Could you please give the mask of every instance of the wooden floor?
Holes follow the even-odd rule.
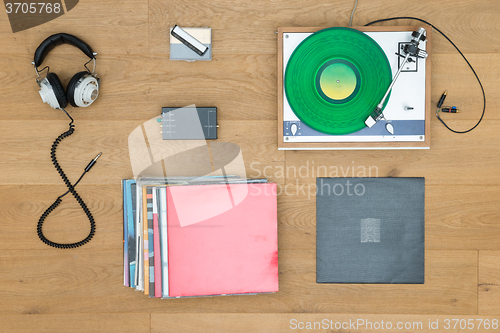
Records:
[[[438,26],[460,47],[475,68],[484,85],[489,104],[483,121],[472,133],[459,135],[449,132],[433,116],[431,149],[418,151],[277,151],[277,31],[279,26],[347,26],[354,1],[320,0],[217,0],[205,1],[183,0],[81,0],[73,10],[51,22],[13,34],[4,11],[0,17],[0,332],[289,332],[326,319],[333,321],[329,331],[362,332],[362,328],[333,327],[338,323],[359,320],[405,322],[423,322],[423,330],[405,329],[424,333],[437,319],[440,332],[448,319],[500,319],[500,2],[496,0],[469,0],[417,1],[395,0],[359,1],[353,26],[392,16],[418,16]],[[276,294],[162,300],[149,298],[123,286],[121,179],[132,177],[127,141],[130,132],[145,121],[160,114],[162,106],[217,106],[219,110],[220,140],[240,145],[250,177],[258,177],[265,169],[270,179],[289,189],[278,198],[280,291]],[[318,166],[346,168],[376,167],[378,177],[426,177],[426,273],[424,285],[321,285],[315,284],[315,199],[312,190]],[[58,151],[59,161],[74,182],[90,159],[102,150],[103,156],[78,187],[98,223],[95,238],[86,246],[72,250],[53,249],[39,242],[35,229],[39,216],[65,188],[51,162],[49,152],[53,139],[68,128],[66,115],[41,103],[31,62],[34,50],[45,37],[60,32],[75,34],[89,43],[98,54],[97,72],[103,85],[97,103],[86,109],[69,109],[76,122],[76,133],[63,142]],[[434,32],[432,50],[432,100],[434,106],[443,90],[448,89],[447,103],[461,107],[462,114],[444,116],[456,130],[471,127],[481,114],[482,100],[479,87],[466,64],[445,40]],[[168,28],[176,24],[183,26],[210,26],[213,30],[213,61],[191,63],[170,61]],[[74,241],[87,234],[89,224],[73,199],[67,198],[46,224],[46,235],[58,241]],[[65,86],[86,58],[71,46],[60,46],[46,59],[52,71],[58,73]],[[282,174],[278,170],[303,167],[302,175]],[[496,331],[493,325],[489,330],[476,327],[468,332]],[[391,24],[408,25],[415,23],[404,20]]]

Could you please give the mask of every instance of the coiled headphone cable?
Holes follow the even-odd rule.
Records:
[[[103,153],[99,153],[87,166],[78,180],[72,185],[59,164],[56,157],[56,150],[60,142],[67,137],[73,134],[75,129],[73,118],[68,113],[66,110],[62,109],[70,119],[69,128],[67,131],[58,136],[52,144],[51,153],[51,159],[54,166],[63,180],[69,190],[58,197],[52,205],[46,209],[38,221],[37,230],[38,235],[42,242],[52,247],[64,249],[79,247],[89,242],[95,234],[95,221],[90,211],[85,203],[75,189],[76,186],[87,172],[91,169],[101,155]],[[63,197],[69,193],[71,193],[79,204],[86,215],[90,223],[90,231],[87,237],[79,242],[71,243],[57,243],[47,239],[43,233],[42,228],[44,221],[51,212],[58,207],[61,202]]]

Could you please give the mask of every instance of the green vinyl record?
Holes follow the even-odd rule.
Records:
[[[392,75],[389,62],[383,50],[371,37],[355,29],[337,27],[321,30],[307,37],[296,47],[289,59],[285,70],[284,85],[287,101],[297,117],[308,126],[322,133],[337,135],[349,134],[362,129],[366,126],[365,121],[373,111],[384,95],[392,80]]]

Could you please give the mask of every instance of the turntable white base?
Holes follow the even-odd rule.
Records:
[[[389,133],[386,127],[387,121],[381,120],[371,128],[367,127],[357,132],[346,135],[330,135],[318,132],[304,124],[295,114],[288,103],[283,85],[284,74],[288,60],[296,47],[308,36],[323,28],[278,28],[278,146],[279,150],[315,149],[430,149],[430,61],[425,59],[419,59],[415,62],[406,65],[392,90],[389,100],[384,110],[384,116],[394,129],[394,134]],[[364,32],[377,42],[385,52],[390,64],[393,75],[398,70],[401,57],[396,55],[402,42],[410,41],[412,31],[417,30],[420,26],[415,27],[354,27]],[[430,54],[430,39],[431,31],[430,27],[424,26],[427,31],[427,40],[419,45]]]

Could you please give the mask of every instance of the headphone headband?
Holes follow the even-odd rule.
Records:
[[[38,47],[35,52],[34,57],[34,64],[37,69],[43,62],[48,53],[54,48],[59,45],[63,44],[67,44],[72,45],[78,48],[86,55],[91,59],[95,59],[94,53],[91,47],[87,43],[75,36],[69,34],[63,33],[59,33],[50,36],[43,41]]]

